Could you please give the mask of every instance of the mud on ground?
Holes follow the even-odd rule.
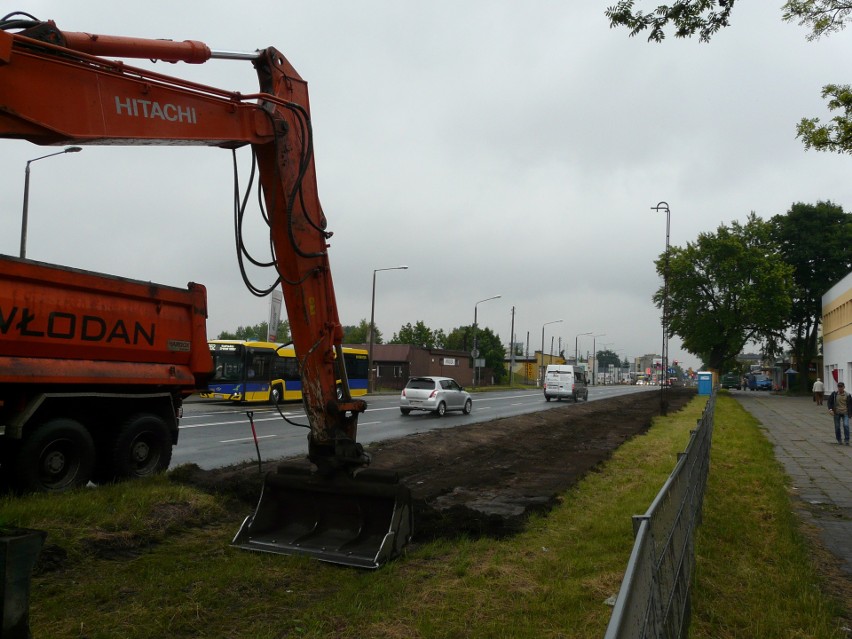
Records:
[[[549,510],[559,495],[612,454],[626,440],[648,429],[654,416],[660,414],[661,392],[648,391],[592,402],[569,403],[541,412],[421,433],[395,440],[373,444],[366,448],[373,456],[372,468],[394,470],[413,493],[414,541],[421,542],[436,538],[453,538],[460,535],[502,537],[519,531],[530,514]],[[195,466],[181,467],[172,473],[174,479],[237,497],[253,507],[257,504],[262,480],[257,464],[206,471]],[[695,389],[668,388],[667,397],[669,414],[678,411],[695,396]],[[267,462],[263,469],[273,471],[278,462]]]

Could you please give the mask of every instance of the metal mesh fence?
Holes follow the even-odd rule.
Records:
[[[695,560],[694,551],[694,535],[701,518],[701,511],[709,468],[716,395],[713,391],[683,453],[679,454],[675,468],[645,514],[633,517],[635,542],[606,634],[604,639],[625,639],[656,638],[675,639],[688,636],[690,613],[690,591]]]

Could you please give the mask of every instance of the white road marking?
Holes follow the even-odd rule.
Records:
[[[234,439],[226,440],[220,440],[219,443],[230,443],[246,441],[252,441],[255,439],[252,437],[247,437],[243,438]],[[277,437],[280,435],[266,435],[264,436],[258,436],[257,440]]]

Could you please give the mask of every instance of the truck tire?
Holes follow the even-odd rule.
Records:
[[[112,475],[116,480],[146,477],[166,470],[170,464],[172,453],[172,440],[165,421],[155,414],[141,413],[130,417],[120,427],[111,449]]]
[[[41,424],[28,434],[21,443],[15,463],[14,486],[19,492],[57,492],[86,485],[91,478],[95,457],[95,447],[92,437],[85,427],[76,420],[65,418],[53,418]]]

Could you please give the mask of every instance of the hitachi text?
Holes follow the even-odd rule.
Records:
[[[171,103],[161,104],[155,101],[131,98],[123,99],[115,95],[116,114],[151,119],[159,119],[164,121],[197,124],[196,110],[194,107],[176,105]]]

